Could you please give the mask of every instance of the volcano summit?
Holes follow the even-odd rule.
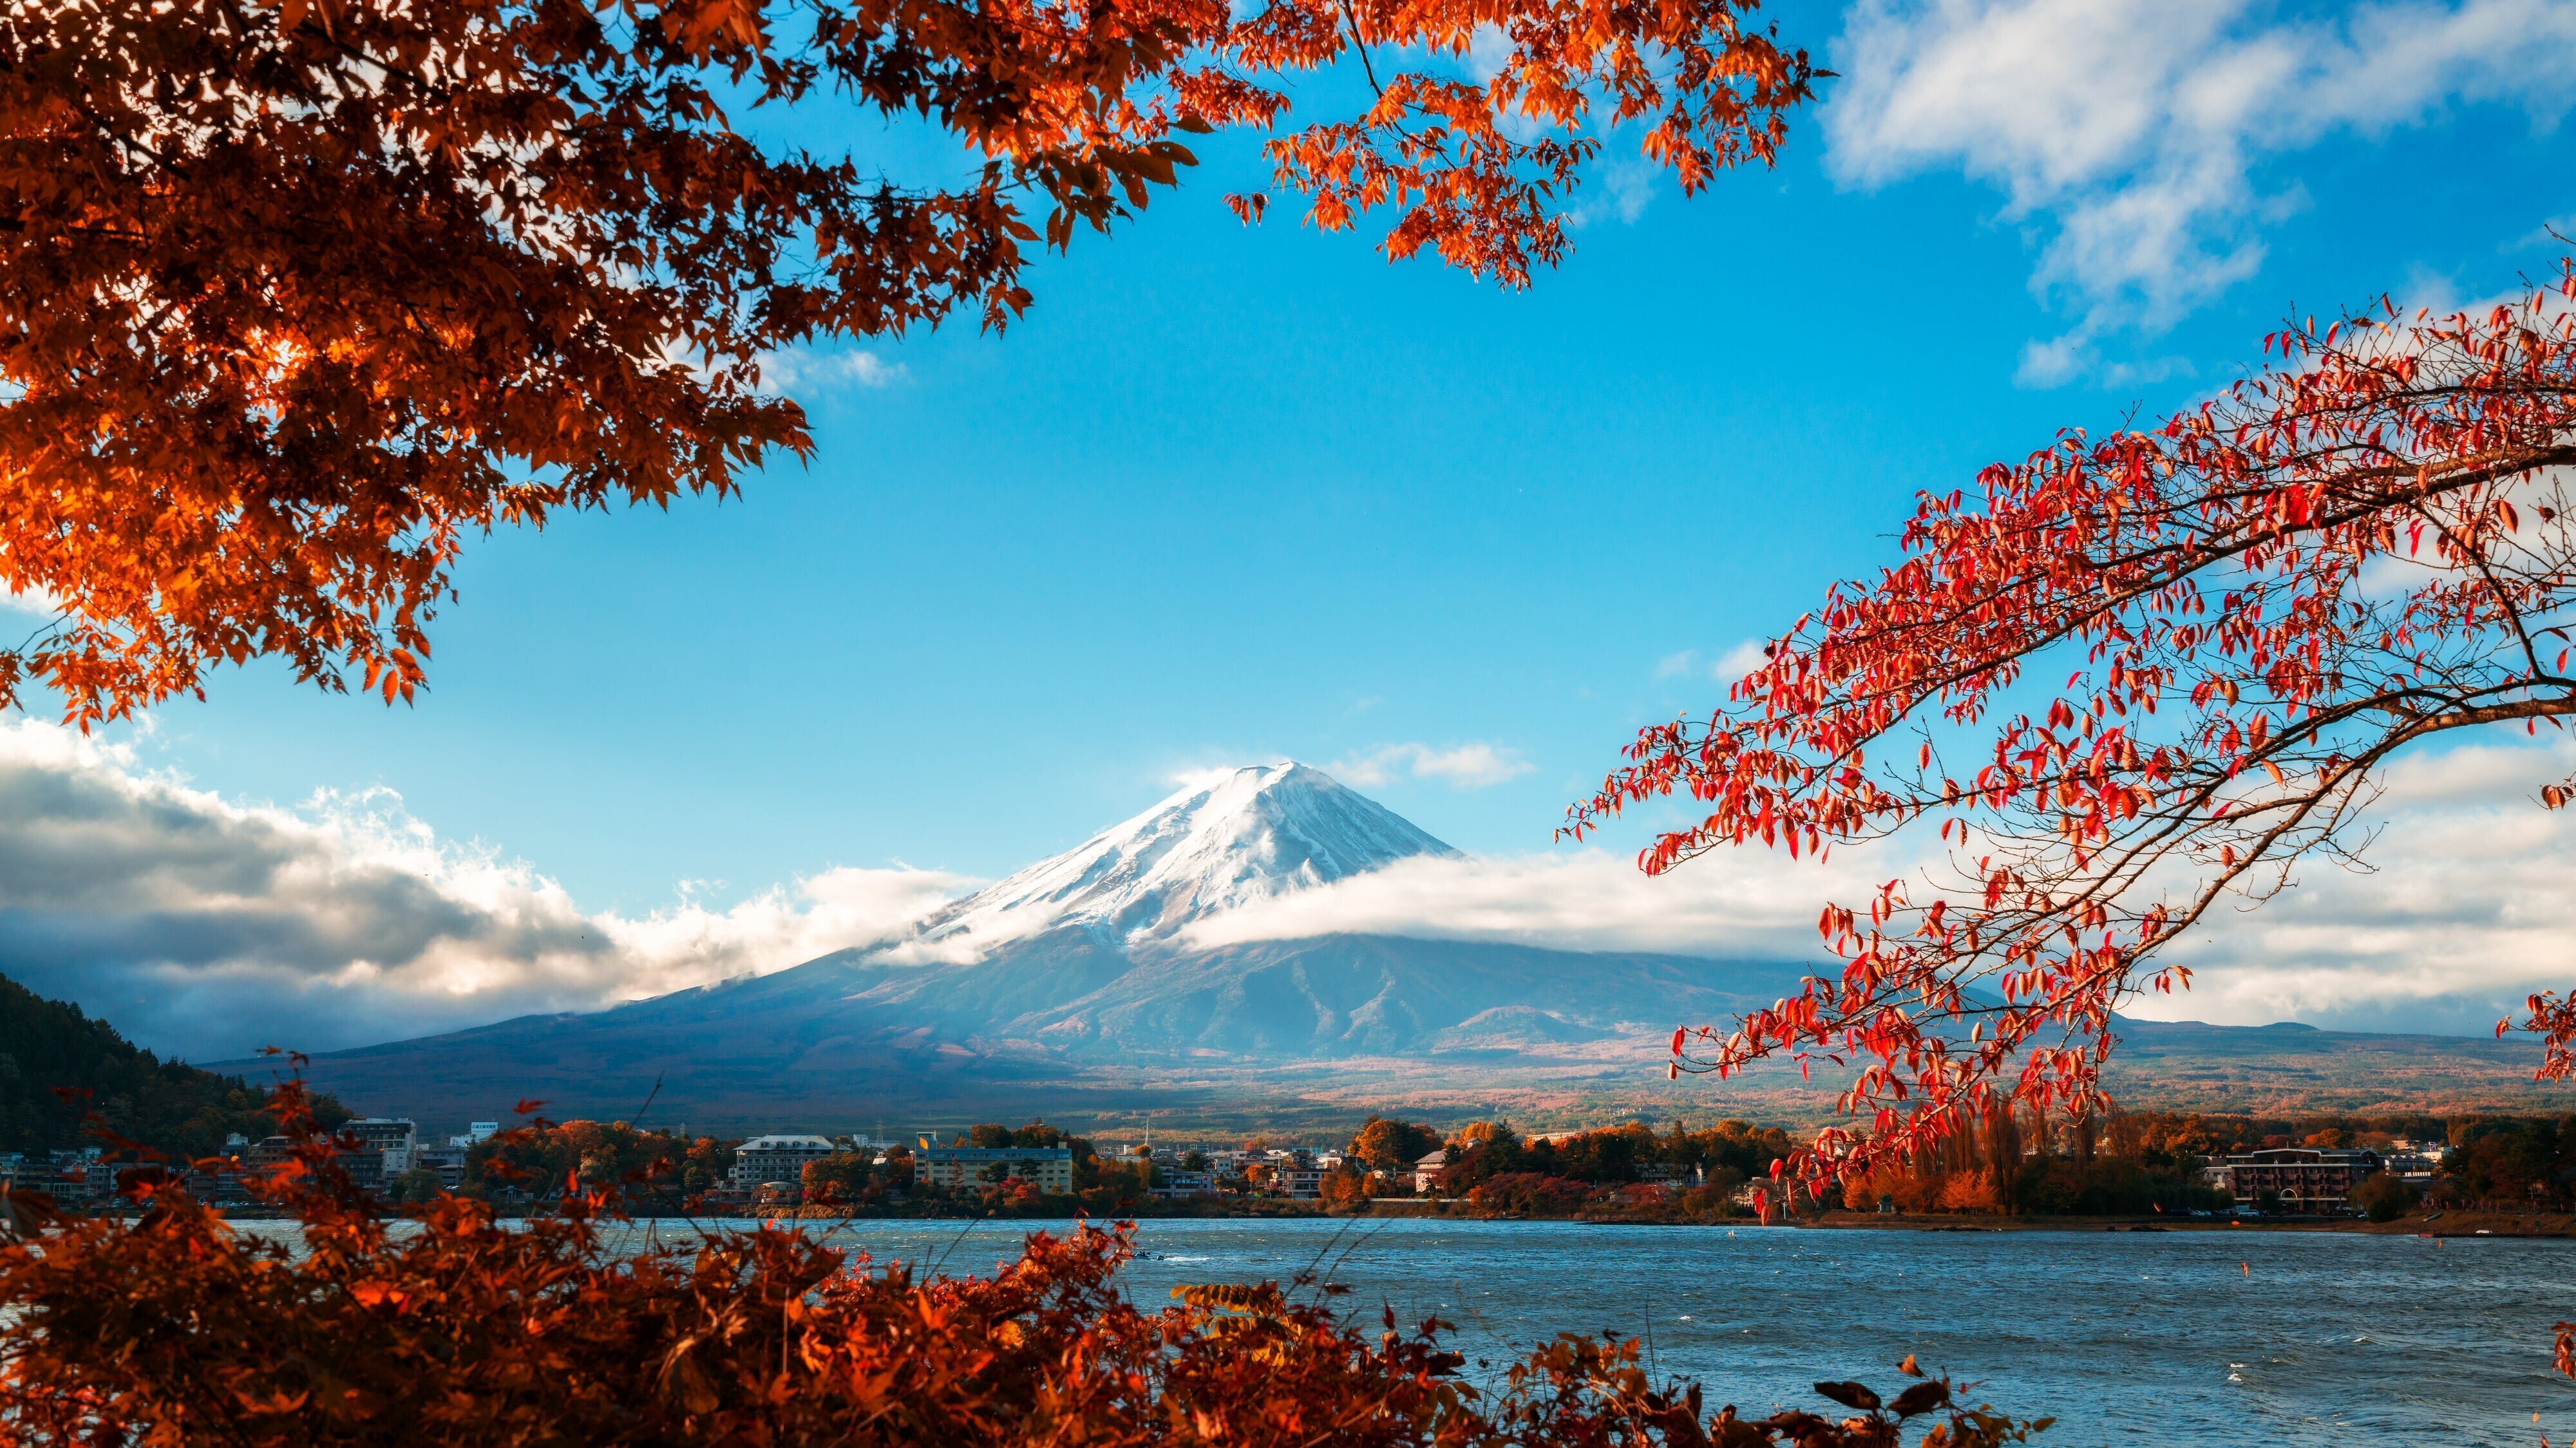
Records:
[[[921,926],[920,939],[955,946],[1012,939],[1052,928],[1080,928],[1106,941],[1168,938],[1187,924],[1243,905],[1316,887],[1413,857],[1454,857],[1459,853],[1392,812],[1311,767],[1287,761],[1230,771],[1184,789],[1137,816],[937,911]]]

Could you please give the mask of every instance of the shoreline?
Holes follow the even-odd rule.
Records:
[[[2576,1240],[2576,1214],[2451,1209],[2379,1223],[2343,1218],[2193,1218],[2181,1216],[2113,1216],[1867,1213],[1842,1210],[1780,1220],[1768,1225],[1779,1229],[1940,1233],[2317,1233],[2424,1238]],[[1039,1210],[1007,1214],[945,1212],[841,1214],[809,1209],[779,1213],[637,1212],[629,1221],[748,1227],[757,1224],[975,1223],[1036,1225],[1088,1218],[1095,1221],[1359,1221],[1364,1219],[1475,1222],[1536,1222],[1738,1230],[1765,1227],[1754,1217],[1649,1214],[1540,1216],[1453,1210],[1464,1202],[1384,1199],[1361,1211],[1332,1211],[1300,1201],[1271,1200],[1252,1210],[1114,1212],[1106,1214]],[[225,1220],[237,1222],[293,1222],[291,1213],[225,1211]]]
[[[1797,1224],[1818,1229],[1947,1232],[2076,1231],[2131,1232],[2319,1232],[2377,1236],[2411,1236],[2433,1238],[2514,1238],[2548,1240],[2576,1238],[2576,1214],[2449,1209],[2434,1213],[2412,1215],[2383,1223],[2357,1219],[2317,1218],[2193,1218],[2161,1215],[2105,1217],[2045,1217],[1986,1214],[1880,1214],[1837,1211],[1802,1220]]]

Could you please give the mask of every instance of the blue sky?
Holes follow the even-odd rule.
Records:
[[[1717,699],[1711,661],[1793,620],[1833,578],[1885,562],[1914,490],[1968,485],[1981,464],[2193,399],[2256,360],[2256,339],[2292,307],[2489,297],[2554,260],[2541,227],[2576,210],[2570,7],[2536,3],[2351,9],[1957,4],[1945,8],[1784,6],[1781,25],[1846,74],[1796,126],[1780,169],[1729,174],[1694,201],[1612,166],[1586,194],[1575,256],[1519,294],[1301,227],[1291,206],[1247,231],[1219,201],[1261,173],[1246,139],[1203,146],[1203,166],[1140,218],[1036,269],[1037,306],[1002,338],[961,327],[797,361],[820,447],[811,468],[775,467],[733,502],[586,516],[476,547],[436,628],[431,687],[409,708],[319,694],[255,666],[121,734],[123,769],[172,772],[236,804],[385,788],[437,836],[527,862],[589,911],[652,912],[689,890],[715,909],[836,865],[1000,875],[1150,803],[1181,770],[1288,755],[1366,778],[1372,794],[1452,843],[1490,855],[1533,851],[1639,724]]]

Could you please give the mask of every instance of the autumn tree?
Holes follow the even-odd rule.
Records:
[[[828,1157],[804,1163],[801,1169],[800,1183],[805,1203],[815,1205],[845,1205],[859,1202],[877,1189],[877,1174],[873,1154],[866,1152],[837,1152]]]
[[[1440,1148],[1443,1139],[1432,1128],[1372,1114],[1364,1123],[1350,1143],[1348,1155],[1369,1167],[1392,1172],[1408,1171],[1423,1157]]]
[[[689,1147],[675,1138],[617,1122],[606,1123],[577,1119],[558,1123],[544,1122],[497,1135],[477,1143],[467,1152],[465,1181],[477,1190],[533,1190],[545,1196],[565,1190],[567,1181],[592,1186],[622,1183],[659,1166],[675,1172],[691,1153]]]
[[[1820,930],[1842,966],[1772,1008],[1673,1035],[1673,1070],[1733,1074],[1766,1057],[1829,1058],[1857,1071],[1839,1101],[1847,1121],[1822,1133],[1793,1173],[1821,1195],[1834,1176],[1920,1155],[2008,1101],[2079,1118],[2100,1113],[2116,1008],[2189,982],[2168,947],[2221,906],[2276,896],[2302,861],[2347,861],[2367,840],[2372,802],[2392,760],[2474,731],[2559,729],[2576,710],[2566,611],[2576,562],[2564,473],[2576,450],[2576,263],[2513,302],[2446,318],[2380,306],[2326,324],[2295,322],[2266,340],[2269,365],[2197,407],[2100,437],[2069,431],[2017,464],[1989,466],[1973,491],[1921,495],[1892,568],[1830,589],[1710,714],[1645,728],[1594,797],[1570,811],[1569,830],[1587,834],[1627,806],[1674,796],[1695,801],[1696,822],[1659,834],[1640,859],[1656,875],[1720,847],[1756,844],[1810,857],[1895,835],[1910,838],[1931,865],[1821,913]],[[2571,1074],[2576,1006],[2553,994],[2532,997],[2524,1024],[2546,1041],[2545,1078]],[[2570,784],[2534,777],[2535,808],[2564,805]]]
[[[762,384],[778,350],[967,318],[998,329],[1030,304],[1029,259],[1131,215],[1196,159],[1178,137],[1232,127],[1263,133],[1271,186],[1307,198],[1306,220],[1331,232],[1380,213],[1390,259],[1422,252],[1514,287],[1566,252],[1566,198],[1608,134],[1621,128],[1687,192],[1742,161],[1769,162],[1818,72],[1749,17],[1757,0],[1514,0],[1503,6],[1375,0],[1155,0],[1074,6],[1043,0],[175,0],[76,0],[0,14],[0,581],[55,612],[51,627],[0,651],[0,708],[41,683],[84,725],[198,689],[211,666],[276,655],[308,682],[408,698],[424,679],[430,624],[466,538],[580,508],[735,492],[747,469],[813,450],[803,411]],[[874,158],[758,139],[885,127],[957,146],[960,165],[907,185]],[[1338,67],[1367,93],[1356,115],[1291,116],[1297,78]],[[1229,199],[1247,220],[1267,209],[1257,187]]]

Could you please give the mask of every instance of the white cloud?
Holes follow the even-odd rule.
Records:
[[[1325,766],[1326,772],[1357,788],[1378,788],[1405,778],[1438,779],[1462,790],[1489,787],[1532,772],[1536,767],[1511,748],[1481,741],[1436,748],[1417,742],[1380,745],[1361,754]]]
[[[1577,203],[1568,209],[1569,224],[1580,229],[1615,216],[1620,223],[1633,225],[1640,219],[1656,195],[1667,172],[1658,164],[1642,157],[1623,155],[1600,163],[1586,179],[1592,190],[1577,193]]]
[[[2295,187],[2262,183],[2260,165],[2342,133],[2369,137],[2432,118],[2455,102],[2518,104],[2539,124],[2553,124],[2576,98],[2576,4],[2566,0],[2468,0],[2355,6],[2295,19],[2248,0],[1861,0],[1833,57],[1845,79],[1825,111],[1830,163],[1845,181],[1870,186],[1953,166],[2007,192],[2007,217],[2043,219],[2048,234],[2034,285],[2071,303],[2076,326],[2024,357],[2023,381],[2048,386],[2089,370],[2099,338],[2119,328],[2158,329],[2251,273],[2263,260],[2262,224],[2305,203]]]
[[[1192,925],[1182,938],[1197,947],[1349,933],[1397,934],[1424,938],[1503,941],[1574,950],[1635,950],[1789,958],[1815,957],[1820,947],[1815,924],[1821,902],[1830,897],[1856,898],[1877,883],[1854,854],[1836,854],[1820,865],[1755,850],[1711,855],[1658,879],[1642,875],[1631,858],[1589,850],[1500,858],[1416,858],[1310,890],[1255,903]]]
[[[41,587],[30,587],[14,591],[4,582],[0,582],[0,609],[44,619],[53,619],[66,611],[65,601],[58,595]]]
[[[1747,638],[1738,642],[1713,658],[1707,663],[1706,676],[1730,686],[1761,666],[1767,658],[1765,641]],[[1684,650],[1659,658],[1655,671],[1657,679],[1700,673],[1701,657],[1696,650]]]
[[[718,911],[688,898],[644,917],[584,913],[561,886],[524,864],[441,840],[388,793],[319,796],[298,810],[238,805],[139,770],[131,753],[48,725],[23,720],[0,729],[0,970],[43,994],[74,999],[148,1046],[202,1059],[242,1055],[266,1043],[316,1051],[430,1033],[529,1012],[584,1009],[792,965],[839,948],[883,940],[971,882],[942,872],[902,869],[830,869]]]
[[[760,360],[762,391],[772,393],[822,393],[849,387],[882,388],[910,378],[906,365],[887,362],[872,352],[863,350],[827,352],[801,348],[762,353]]]
[[[1761,640],[1747,639],[1738,643],[1713,662],[1711,673],[1719,682],[1731,685],[1741,680],[1768,661],[1767,644]]]
[[[1212,765],[1192,765],[1170,770],[1163,775],[1163,782],[1175,790],[1195,790],[1213,787],[1229,779],[1243,767],[1238,764],[1216,764]]]

